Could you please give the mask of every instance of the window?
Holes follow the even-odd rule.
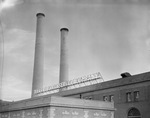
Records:
[[[91,96],[87,99],[92,100],[93,100],[93,98]]]
[[[134,94],[134,101],[139,101],[139,91],[135,91]]]
[[[129,93],[126,93],[126,100],[127,102],[131,102],[131,92],[127,92]]]
[[[93,100],[92,96],[88,96],[83,99],[89,100]]]
[[[110,102],[114,102],[114,95],[110,95],[109,98]]]
[[[103,101],[108,101],[108,97],[107,96],[103,96]]]
[[[128,113],[128,118],[141,118],[141,115],[139,110],[135,108],[131,108]]]
[[[80,93],[80,99],[82,99],[82,95]]]

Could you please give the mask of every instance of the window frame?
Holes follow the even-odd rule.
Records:
[[[112,94],[110,95],[109,96],[109,100],[110,102],[114,102],[114,95]]]
[[[126,102],[132,102],[132,92],[126,92]]]
[[[135,102],[139,101],[140,93],[140,91],[135,91],[133,92],[134,100]],[[137,93],[138,93],[139,94],[137,94]],[[138,95],[138,98],[137,96]]]
[[[103,101],[108,101],[108,96],[104,95],[103,97]],[[106,100],[106,98],[107,98],[107,99]]]

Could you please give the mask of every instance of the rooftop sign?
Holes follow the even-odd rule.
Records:
[[[41,89],[35,90],[34,91],[35,96],[36,94],[39,95],[48,94],[52,93],[59,92],[59,90],[64,91],[64,90],[68,90],[78,88],[84,86],[86,86],[94,84],[100,83],[104,81],[100,73],[101,72],[99,72],[85,76],[81,77],[65,82],[64,82],[51,86]]]

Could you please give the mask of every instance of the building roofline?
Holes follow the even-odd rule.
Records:
[[[129,77],[121,78],[113,80],[107,81],[100,83],[92,85],[82,87],[78,88],[65,91],[63,91],[56,93],[55,93],[51,95],[67,96],[76,95],[81,93],[85,93],[95,91],[107,89],[118,87],[129,85],[134,84],[141,83],[145,82],[150,81],[150,72],[145,72],[147,73],[144,73],[133,75]]]

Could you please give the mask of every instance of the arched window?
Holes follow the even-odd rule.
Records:
[[[139,110],[135,108],[131,108],[128,113],[128,118],[141,118],[141,115]]]

